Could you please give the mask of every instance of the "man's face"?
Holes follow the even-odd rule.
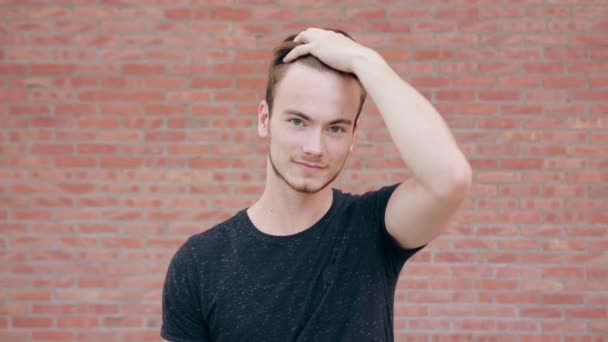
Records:
[[[337,177],[343,166],[352,146],[355,121],[360,99],[360,89],[355,79],[342,76],[332,72],[316,70],[297,62],[291,65],[278,85],[275,94],[272,115],[268,114],[268,107],[264,101],[260,104],[259,111],[258,129],[261,136],[268,136],[268,147],[269,159],[275,175],[297,192],[315,193],[325,188]]]

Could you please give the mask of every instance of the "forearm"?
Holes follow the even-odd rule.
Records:
[[[417,90],[400,78],[380,56],[371,49],[358,58],[354,66],[355,73],[376,105],[382,116],[393,140],[404,162],[418,179],[431,190],[441,195],[445,195],[457,190],[458,186],[469,181],[470,177],[470,166],[464,155],[460,150],[446,123],[430,102],[425,99]]]

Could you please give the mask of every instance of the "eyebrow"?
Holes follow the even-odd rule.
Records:
[[[292,109],[289,109],[285,110],[286,115],[287,114],[294,115],[299,117],[307,121],[313,121],[312,118],[305,114],[297,110]],[[328,123],[331,125],[342,124],[351,125],[352,121],[348,119],[344,119],[343,118],[339,119],[333,120]]]

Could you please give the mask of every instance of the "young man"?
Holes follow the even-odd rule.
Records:
[[[207,231],[193,236],[179,248],[170,264],[164,285],[162,338],[173,341],[392,341],[394,292],[400,271],[406,260],[440,234],[467,195],[471,180],[471,169],[441,117],[427,100],[399,77],[376,52],[355,42],[342,32],[311,28],[287,39],[276,51],[271,65],[266,97],[258,106],[258,133],[268,140],[267,175],[265,190],[257,202]],[[341,170],[352,147],[356,122],[367,93],[377,106],[404,161],[412,171],[413,178],[360,195],[344,193],[330,186]]]

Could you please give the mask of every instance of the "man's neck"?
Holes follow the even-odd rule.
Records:
[[[283,236],[296,234],[310,227],[325,215],[331,206],[333,199],[333,192],[330,185],[319,192],[312,194],[298,192],[280,180],[279,182],[267,182],[264,192],[258,201],[248,209],[247,213],[257,229],[267,234]]]

